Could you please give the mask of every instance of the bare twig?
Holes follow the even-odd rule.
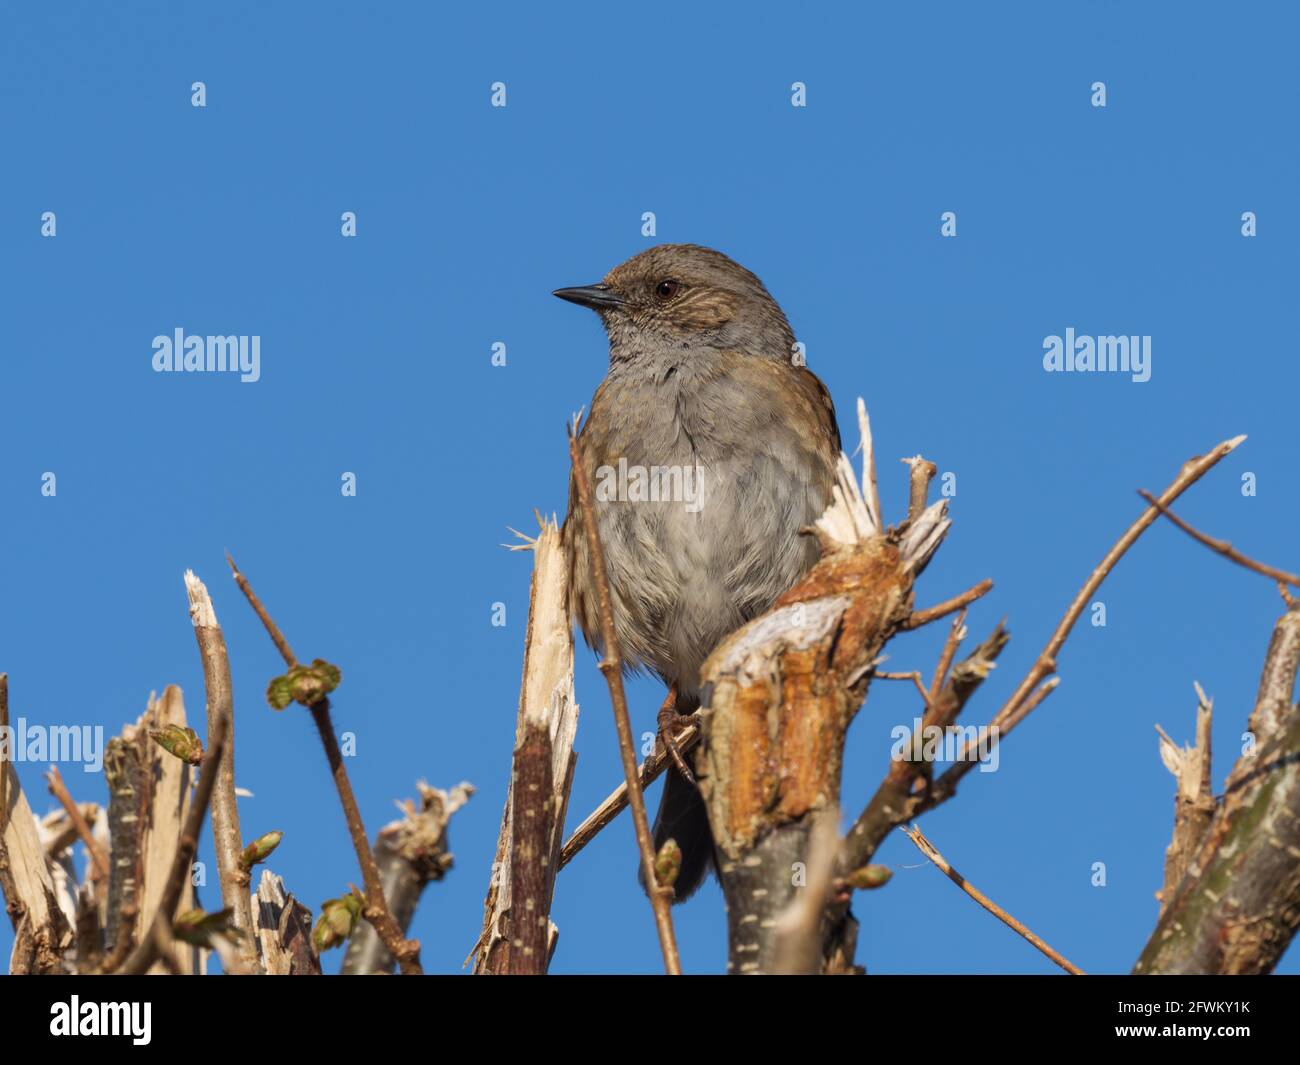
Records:
[[[849,870],[865,866],[891,830],[953,797],[960,781],[979,761],[968,741],[950,767],[927,787],[914,788],[918,776],[928,778],[928,765],[918,775],[909,764],[892,763],[885,778],[841,844],[840,869]],[[987,728],[984,743],[999,743],[1056,688],[1057,679],[1043,680],[1056,669],[1056,656],[1097,589],[1138,537],[1159,518],[1160,510],[1152,505],[1129,526],[1089,575],[1032,665]],[[1157,501],[1166,508],[1246,439],[1240,435],[1218,445],[1206,454],[1189,459]],[[1005,641],[1005,635],[997,646],[981,648],[963,664],[968,664],[959,705],[964,702],[987,674]],[[847,906],[835,906],[828,913],[832,939],[847,917]]]
[[[966,611],[964,607],[952,623],[933,675],[926,704],[929,706],[937,703],[941,690],[961,641],[965,638],[967,631],[965,625]]]
[[[900,672],[889,672],[877,670],[873,670],[873,675],[876,679],[895,681],[912,681],[920,694],[923,704],[928,708],[930,704],[930,695],[924,684],[920,671]]]
[[[231,554],[227,551],[226,558],[234,579],[261,621],[277,649],[289,667],[297,665],[297,659],[283,634],[251,587],[249,583],[239,570]]]
[[[206,712],[209,743],[219,718],[227,721],[225,754],[212,802],[211,817],[223,906],[233,909],[233,923],[241,934],[241,949],[246,963],[255,964],[253,941],[254,930],[249,893],[249,874],[240,861],[243,846],[235,791],[233,697],[229,660],[225,640],[207,588],[192,571],[186,570],[184,579],[189,603],[189,609],[202,664],[206,694]]]
[[[1085,975],[1083,971],[1068,960],[1025,926],[992,901],[952,868],[927,838],[913,826],[901,826],[904,832],[927,858],[954,883],[979,904],[1020,935],[1052,961],[1073,975]]]
[[[574,831],[564,844],[560,856],[560,867],[567,865],[604,827],[612,822],[628,805],[628,789],[625,781],[617,787]],[[671,762],[671,756],[666,746],[657,746],[655,751],[638,767],[638,778],[643,791],[661,775]],[[675,734],[674,738],[679,751],[685,753],[696,745],[700,737],[700,730],[698,722],[693,721]]]
[[[932,462],[919,455],[899,460],[909,467],[909,490],[908,521],[914,521],[927,507],[929,483],[938,472],[937,466]]]
[[[101,880],[109,876],[109,864],[108,857],[103,848],[94,837],[90,826],[70,794],[57,767],[52,764],[46,778],[50,791],[60,803],[90,856],[93,868],[92,875],[95,880]]]
[[[622,678],[622,659],[614,622],[604,554],[597,523],[588,471],[582,457],[578,435],[570,428],[569,447],[601,622],[603,653],[600,667],[608,684],[619,740],[619,745],[645,881],[654,914],[656,927],[667,973],[680,976],[681,968],[670,911],[671,889],[657,888],[654,864],[655,855],[642,791],[637,769],[634,744]]]
[[[1300,587],[1300,575],[1288,572],[1250,558],[1235,549],[1230,542],[1212,537],[1199,531],[1162,504],[1147,491],[1139,489],[1137,493],[1180,529],[1203,545],[1233,561],[1255,572],[1287,585]]]
[[[388,908],[377,866],[369,846],[366,830],[344,764],[332,723],[328,698],[324,699],[310,707],[330,767],[362,873],[366,892],[366,903],[363,914],[375,929],[390,953],[397,961],[403,975],[421,975],[418,941],[406,938]]]
[[[1056,671],[1056,658],[1076,623],[1107,576],[1141,534],[1157,520],[1162,508],[1166,508],[1246,439],[1244,434],[1220,443],[1205,454],[1188,460],[1174,479],[1157,500],[1137,518],[1111,548],[1085,581],[1033,665],[993,720],[993,724],[1002,725],[1029,696],[1043,678]]]
[[[877,849],[892,829],[906,823],[924,810],[933,784],[929,782],[932,769],[931,763],[898,759],[892,760],[883,780],[841,844],[840,870],[846,872],[869,864]],[[928,714],[922,724],[943,727],[955,721],[970,698],[991,672],[1010,637],[1006,630],[1000,623],[989,636],[953,668],[933,704],[934,712]]]
[[[309,707],[329,765],[365,884],[365,904],[362,913],[375,929],[389,952],[396,960],[403,975],[421,975],[418,941],[406,938],[389,909],[377,867],[333,727],[328,696],[324,696]],[[290,669],[299,665],[286,639],[237,567],[233,558],[227,553],[227,559],[235,579]],[[243,904],[248,905],[248,896],[245,892]]]
[[[914,630],[966,607],[989,592],[993,587],[993,580],[986,579],[957,596],[928,608],[913,612],[900,627],[903,630]]]

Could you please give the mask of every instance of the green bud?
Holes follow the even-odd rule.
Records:
[[[884,886],[892,877],[892,871],[884,865],[870,864],[853,871],[845,878],[845,882],[850,886],[857,889],[874,889]]]
[[[268,701],[274,709],[281,710],[294,701],[309,707],[319,702],[337,687],[341,680],[341,672],[335,665],[317,658],[310,666],[296,665],[285,675],[274,678],[268,686],[267,695]]]
[[[340,945],[351,935],[360,917],[361,904],[355,895],[348,894],[340,898],[327,900],[322,904],[321,912],[313,931],[313,943],[318,953]]]
[[[232,942],[239,940],[239,931],[232,926],[233,908],[227,908],[210,914],[200,909],[193,909],[179,915],[173,925],[173,933],[178,940],[194,946],[211,948],[213,936],[221,936]]]
[[[242,868],[247,871],[254,865],[264,862],[274,851],[282,840],[283,835],[281,831],[276,830],[263,834],[246,846],[241,853],[239,861]]]
[[[680,871],[682,859],[682,852],[675,839],[670,839],[665,842],[656,855],[654,871],[657,884],[661,887],[670,887],[674,885]]]
[[[292,687],[287,676],[281,676],[273,679],[268,686],[267,699],[272,708],[278,710],[284,710],[293,700]]]
[[[193,729],[175,724],[169,724],[161,729],[151,729],[149,733],[152,739],[163,749],[174,756],[191,765],[200,765],[203,755],[203,747],[199,737]]]

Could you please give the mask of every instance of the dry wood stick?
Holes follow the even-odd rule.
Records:
[[[603,652],[600,667],[605,676],[610,693],[636,837],[666,971],[670,975],[681,975],[680,963],[670,911],[671,889],[656,887],[655,856],[636,760],[634,744],[622,678],[622,659],[614,622],[604,553],[599,533],[588,473],[582,459],[580,442],[574,428],[569,429],[569,447],[601,622]]]

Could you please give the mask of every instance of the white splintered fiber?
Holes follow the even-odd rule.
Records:
[[[184,576],[192,624],[196,627],[219,627],[214,608],[209,594],[204,584],[192,571],[187,569]]]
[[[862,493],[873,523],[877,532],[883,531],[882,512],[878,490],[873,438],[868,415],[863,398],[858,396],[857,405],[857,412],[862,442],[863,458]]]
[[[905,564],[915,573],[920,571],[938,547],[951,525],[951,521],[946,516],[947,500],[939,500],[925,509],[909,527],[900,544],[900,553]]]

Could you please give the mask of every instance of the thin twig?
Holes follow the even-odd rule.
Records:
[[[625,781],[617,787],[573,832],[562,848],[559,865],[563,868],[606,826],[612,822],[628,805],[628,789]],[[671,756],[666,747],[658,748],[638,767],[638,777],[643,791],[661,775],[671,762]],[[694,721],[673,736],[679,751],[686,754],[700,739],[700,725]]]
[[[221,764],[227,754],[228,719],[221,718],[210,736],[198,782],[193,795],[151,929],[142,936],[140,944],[122,966],[121,973],[139,975],[146,974],[158,957],[159,931],[169,933],[175,918],[175,912],[189,877],[203,822],[213,795]],[[106,962],[103,971],[110,972],[117,967]]]
[[[255,964],[254,927],[249,889],[249,873],[240,860],[243,847],[237,803],[234,764],[233,688],[226,642],[208,591],[202,581],[191,571],[186,570],[185,580],[190,612],[203,669],[206,698],[206,714],[209,743],[220,719],[227,722],[225,752],[212,802],[211,817],[223,906],[233,909],[232,921],[241,934],[241,946],[247,964]]]
[[[962,609],[988,593],[993,587],[993,580],[986,579],[961,594],[931,607],[915,612],[900,626],[900,630],[914,630]]]
[[[423,971],[419,962],[420,946],[417,940],[406,938],[388,906],[379,873],[333,727],[328,697],[323,697],[309,708],[327,758],[365,884],[365,905],[362,912],[398,964],[403,975],[421,975]],[[236,581],[261,621],[290,669],[299,664],[285,638],[228,552],[227,559]]]
[[[231,554],[227,551],[226,558],[234,579],[266,629],[276,647],[290,668],[297,664],[297,660],[287,640],[251,587],[249,583],[239,570]]]
[[[908,521],[915,521],[927,507],[929,483],[938,472],[937,465],[917,454],[915,457],[899,459],[909,467],[909,490]]]
[[[920,694],[924,704],[928,709],[930,705],[930,696],[924,684],[920,671],[902,672],[889,672],[874,670],[872,675],[881,680],[904,681],[909,680],[913,682]]]
[[[109,875],[109,860],[101,844],[94,837],[90,826],[70,794],[57,767],[52,764],[46,778],[50,791],[63,807],[73,827],[86,848],[93,866],[92,877],[95,881],[101,881]]]
[[[634,744],[622,678],[622,660],[614,621],[604,553],[599,533],[588,472],[583,461],[578,437],[571,427],[569,433],[569,448],[588,550],[591,575],[596,592],[601,624],[603,652],[600,668],[605,676],[610,693],[637,841],[666,971],[670,975],[681,975],[681,968],[670,911],[671,888],[658,888],[655,875],[655,855],[636,760]]]
[[[1281,583],[1300,588],[1300,575],[1288,572],[1250,558],[1235,549],[1230,542],[1211,537],[1199,531],[1162,504],[1145,490],[1139,489],[1138,494],[1178,527],[1198,542],[1238,564]]]
[[[310,708],[327,757],[363,877],[366,894],[366,905],[363,912],[390,953],[398,963],[403,975],[421,975],[418,940],[406,938],[389,909],[376,863],[369,845],[367,833],[346,770],[331,720],[329,699],[324,698]]]
[[[910,791],[913,775],[906,766],[894,763],[845,838],[841,850],[841,865],[848,870],[866,865],[890,830],[945,802],[955,794],[958,783],[980,761],[971,757],[975,744],[967,743],[955,762],[920,794]],[[1041,683],[1056,667],[1056,656],[1101,583],[1141,534],[1159,517],[1161,510],[1151,505],[1133,522],[1098,563],[1067,608],[1041,653],[987,728],[988,742],[999,743],[1056,688],[1056,679]],[[1224,441],[1204,455],[1189,459],[1158,500],[1159,507],[1166,508],[1246,439],[1243,435]],[[912,614],[913,621],[921,615],[928,621],[961,607],[956,600],[933,609]]]
[[[1220,443],[1204,455],[1196,456],[1184,463],[1179,473],[1156,501],[1136,519],[1114,544],[1086,580],[1032,666],[1013,693],[993,720],[993,724],[1001,726],[1038,685],[1043,678],[1056,671],[1056,657],[1098,588],[1131,546],[1160,515],[1162,508],[1166,508],[1246,439],[1244,434]]]
[[[937,703],[945,680],[959,646],[966,634],[965,622],[967,611],[963,608],[952,623],[932,678],[927,705],[931,706]]]
[[[916,827],[903,825],[902,829],[923,854],[943,873],[969,896],[1035,947],[1052,961],[1073,975],[1087,975],[1072,963],[977,889],[951,867],[928,839]]]

